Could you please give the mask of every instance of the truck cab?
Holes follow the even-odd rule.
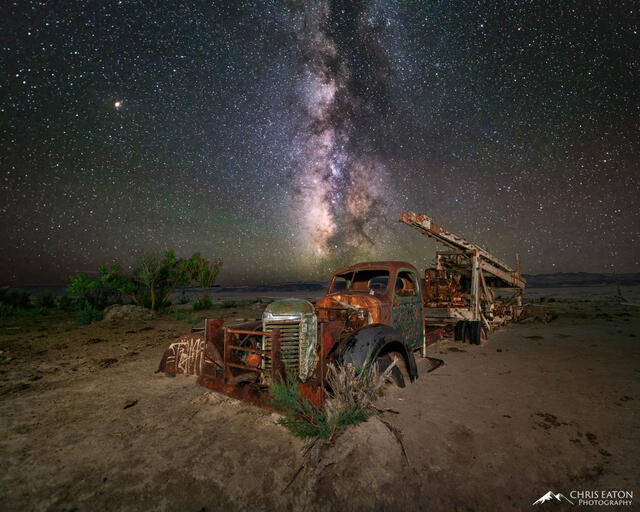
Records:
[[[367,325],[380,324],[393,328],[402,336],[402,340],[411,350],[423,347],[425,339],[425,331],[421,283],[416,269],[410,263],[398,261],[383,261],[360,263],[339,269],[333,275],[329,283],[326,295],[317,301],[316,310],[319,321],[344,320],[346,329],[357,330]]]

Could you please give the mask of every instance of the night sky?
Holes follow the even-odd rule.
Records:
[[[640,79],[640,4],[622,1],[550,2],[390,1],[261,1],[193,2],[77,0],[54,2],[2,2],[0,9],[0,282],[15,284],[63,284],[70,273],[95,269],[101,263],[133,263],[132,253],[173,248],[180,257],[199,251],[206,257],[225,259],[219,283],[256,283],[295,280],[326,280],[333,267],[368,259],[404,259],[423,269],[438,246],[397,221],[400,211],[412,210],[432,216],[447,229],[482,245],[510,263],[520,251],[524,272],[640,272]]]

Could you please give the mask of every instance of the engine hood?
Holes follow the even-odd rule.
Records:
[[[364,310],[368,313],[369,323],[376,323],[380,321],[382,300],[378,297],[369,294],[365,292],[357,292],[351,291],[349,292],[339,292],[328,295],[318,300],[316,304],[316,309],[343,309]]]
[[[263,317],[267,319],[275,317],[282,318],[290,317],[292,319],[297,318],[301,319],[305,315],[309,315],[314,313],[314,308],[312,304],[305,300],[292,298],[290,299],[283,299],[272,302],[265,309]]]

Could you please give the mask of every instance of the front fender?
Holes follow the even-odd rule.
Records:
[[[360,329],[341,342],[339,355],[344,363],[350,363],[359,368],[363,368],[367,366],[379,356],[388,347],[401,352],[405,360],[411,381],[417,379],[417,366],[412,352],[404,342],[403,337],[401,332],[389,326],[381,324],[371,324]]]

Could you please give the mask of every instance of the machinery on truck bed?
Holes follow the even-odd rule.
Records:
[[[299,380],[298,389],[302,395],[318,406],[322,405],[327,363],[331,361],[351,363],[358,367],[375,364],[384,371],[395,359],[397,366],[392,369],[391,376],[401,388],[405,385],[405,376],[412,381],[419,377],[413,351],[425,351],[427,345],[441,338],[445,329],[432,329],[425,323],[422,288],[417,270],[407,262],[386,261],[360,263],[337,270],[330,280],[326,295],[313,304],[305,300],[289,299],[275,301],[267,307],[261,320],[223,328],[221,320],[206,320],[204,331],[186,336],[173,343],[165,353],[158,371],[199,375],[199,384],[240,399],[261,404],[270,379],[280,378],[285,371],[295,372]]]
[[[269,381],[281,378],[285,372],[294,372],[297,377],[299,393],[317,406],[322,406],[328,362],[350,363],[362,369],[373,363],[382,371],[395,362],[390,374],[400,387],[405,386],[405,377],[414,382],[418,375],[414,352],[421,351],[426,358],[426,347],[454,328],[456,338],[476,344],[494,326],[520,315],[525,282],[521,275],[483,249],[448,232],[435,224],[429,217],[409,212],[400,216],[400,221],[447,245],[452,250],[436,253],[436,266],[426,270],[424,284],[417,270],[409,263],[398,261],[365,262],[339,269],[332,276],[325,295],[314,304],[305,300],[289,299],[275,301],[266,308],[261,320],[223,327],[224,320],[206,320],[204,330],[180,338],[165,352],[158,370],[171,374],[181,373],[198,375],[200,384],[233,397],[263,405]],[[497,289],[511,290],[512,296],[509,300],[498,300],[493,291]]]
[[[478,344],[491,328],[518,319],[522,311],[522,302],[526,281],[521,276],[519,255],[516,255],[516,271],[501,260],[482,248],[451,233],[434,223],[432,218],[412,212],[400,214],[399,221],[440,242],[449,247],[450,251],[436,251],[435,266],[425,270],[424,298],[425,320],[428,325],[454,327],[456,339]],[[498,294],[506,294],[506,299],[499,298]]]

